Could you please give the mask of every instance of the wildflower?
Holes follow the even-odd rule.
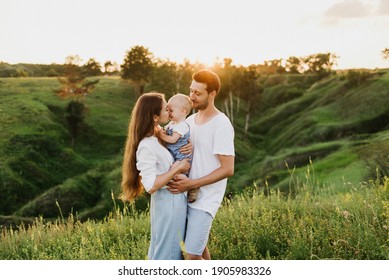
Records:
[[[342,214],[345,219],[349,219],[347,218],[351,215],[350,214],[348,211],[345,210],[341,212],[343,213]]]

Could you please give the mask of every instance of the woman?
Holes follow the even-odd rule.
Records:
[[[182,259],[182,255],[180,244],[184,239],[186,222],[187,202],[186,195],[182,193],[178,195],[172,194],[167,190],[166,184],[177,174],[187,172],[190,166],[188,160],[178,161],[173,164],[174,160],[172,156],[165,146],[161,144],[156,136],[161,127],[158,125],[168,123],[168,117],[167,104],[163,94],[157,93],[145,93],[137,101],[131,115],[131,120],[129,124],[128,133],[124,155],[122,174],[122,198],[131,202],[143,192],[143,187],[151,196],[150,209],[151,231],[151,237],[148,258],[153,260],[160,259]]]

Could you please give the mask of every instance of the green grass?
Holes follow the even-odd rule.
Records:
[[[230,200],[225,200],[214,220],[209,242],[209,246],[213,259],[238,259],[245,260],[268,259],[359,259],[366,260],[389,259],[389,178],[349,186],[348,192],[339,193],[335,185],[315,190],[312,172],[307,172],[307,180],[296,187],[296,197],[284,196],[280,192],[265,197],[263,190],[255,186]],[[52,222],[47,222],[42,219],[36,219],[35,225],[9,230],[3,229],[0,244],[0,259],[58,259],[62,260],[75,259],[118,259],[137,260],[146,258],[150,234],[149,217],[148,212],[137,212],[134,208],[126,207],[120,210],[116,205],[110,215],[102,221],[94,221],[78,222],[73,215],[66,219],[62,217]]]
[[[2,239],[2,243],[0,251],[1,259],[47,259],[51,260],[88,259],[145,259],[146,253],[145,249],[148,245],[149,225],[148,227],[149,219],[146,214],[138,214],[135,216],[128,215],[124,213],[117,216],[114,214],[102,221],[88,221],[83,223],[76,221],[72,215],[67,220],[59,219],[50,223],[46,223],[41,219],[37,219],[34,226],[17,230],[3,231]]]
[[[238,195],[254,183],[264,189],[267,183],[272,191],[277,190],[283,193],[290,191],[290,173],[292,169],[296,181],[303,182],[305,178],[306,166],[312,159],[319,188],[332,185],[346,192],[349,186],[375,177],[378,172],[380,177],[388,176],[389,132],[388,122],[389,72],[383,69],[356,87],[347,87],[347,78],[337,75],[332,75],[320,80],[316,75],[274,75],[263,81],[265,92],[261,104],[251,112],[249,131],[245,136],[245,101],[234,97],[236,111],[234,116],[236,157],[235,164],[235,175],[228,180],[227,193]],[[68,101],[59,99],[53,92],[60,87],[57,78],[0,78],[0,192],[2,196],[0,215],[15,216],[15,220],[25,217],[32,218],[41,215],[46,218],[54,218],[58,215],[57,200],[66,215],[72,213],[84,221],[88,218],[103,219],[111,208],[111,191],[117,196],[120,191],[120,172],[123,148],[131,109],[135,101],[133,88],[118,77],[99,77],[99,81],[92,93],[84,99],[89,111],[86,117],[82,135],[76,140],[76,145],[71,148],[69,135],[64,116],[64,110]],[[137,202],[137,209],[147,209],[146,197]],[[267,103],[276,106],[263,108]]]
[[[369,186],[362,186],[357,190],[351,191],[345,194],[333,196],[315,196],[303,192],[295,199],[286,199],[277,195],[265,198],[262,194],[256,194],[250,199],[240,198],[239,202],[231,205],[221,213],[215,222],[212,237],[211,250],[215,258],[226,259],[364,259],[388,259],[388,207],[386,199],[387,195],[387,186],[379,189],[373,194]]]

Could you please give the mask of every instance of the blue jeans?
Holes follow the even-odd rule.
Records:
[[[187,212],[187,199],[185,193],[177,194],[172,194],[166,189],[160,189],[151,195],[150,211],[151,231],[151,236],[150,245],[148,253],[148,260],[181,260],[182,258],[181,244],[185,237],[186,220]]]
[[[201,256],[207,244],[212,224],[214,218],[208,212],[201,210],[193,208],[189,206],[187,216],[187,225],[185,241],[185,248],[187,253],[194,255]]]

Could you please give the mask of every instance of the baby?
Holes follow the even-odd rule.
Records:
[[[178,93],[170,98],[167,105],[168,109],[170,122],[165,126],[165,133],[160,133],[159,136],[162,140],[166,142],[167,148],[171,153],[176,161],[178,160],[182,160],[186,158],[190,158],[191,160],[192,155],[184,154],[179,151],[181,147],[187,144],[190,137],[190,129],[189,125],[185,121],[187,116],[190,112],[192,108],[190,98],[184,94]],[[198,189],[188,190],[188,202],[194,202],[197,198],[198,193]]]

